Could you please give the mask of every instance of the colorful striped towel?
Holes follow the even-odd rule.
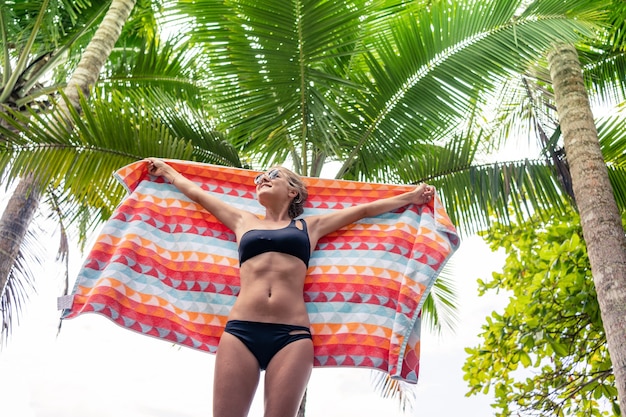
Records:
[[[99,313],[129,329],[186,346],[215,353],[230,308],[239,290],[237,247],[234,234],[198,205],[188,199],[172,185],[147,173],[146,162],[140,160],[121,169],[114,174],[128,188],[129,194],[107,222],[79,273],[72,294],[65,299],[63,318],[73,318],[88,312]],[[310,316],[315,350],[315,366],[344,366],[373,368],[389,373],[391,377],[413,383],[418,381],[421,307],[437,275],[458,246],[460,239],[437,197],[428,205],[410,205],[394,212],[363,220],[321,239],[310,261],[304,296]],[[256,200],[253,179],[257,173],[252,171],[183,161],[167,161],[177,170],[226,202],[259,214],[264,212]],[[313,178],[305,178],[309,194],[304,216],[341,208],[405,192],[413,187]]]

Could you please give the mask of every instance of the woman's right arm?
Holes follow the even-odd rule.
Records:
[[[184,176],[162,160],[155,158],[147,158],[148,166],[148,171],[151,175],[162,176],[172,184],[176,186],[179,191],[211,213],[221,222],[236,233],[246,216],[252,214],[234,207],[224,202],[208,193],[195,183]]]

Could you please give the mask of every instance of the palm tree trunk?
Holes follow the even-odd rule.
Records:
[[[609,351],[611,358],[622,413],[626,412],[626,346],[624,342],[626,334],[626,238],[609,179],[607,168],[602,155],[595,126],[583,80],[580,62],[574,45],[558,45],[549,53],[548,58],[567,158],[571,173],[574,194],[580,215],[582,230],[587,247]]]
[[[78,110],[80,106],[79,100],[80,93],[89,97],[90,90],[97,81],[100,71],[110,54],[121,33],[123,27],[135,5],[136,0],[114,0],[93,38],[85,49],[78,65],[64,91],[68,98],[71,106]],[[0,249],[0,296],[4,296],[7,283],[18,252],[29,225],[39,205],[41,192],[46,185],[37,183],[31,174],[22,179],[8,203],[5,213],[0,220],[0,236],[3,240]],[[70,120],[68,116],[68,106],[62,99],[59,105],[61,110],[66,116],[66,123]]]
[[[20,248],[37,208],[41,193],[34,175],[27,175],[21,179],[10,199],[0,221],[0,288],[4,294],[10,274],[17,258]]]
[[[136,3],[136,0],[114,0],[111,5],[101,24],[96,31],[93,38],[85,49],[78,65],[64,91],[68,98],[72,107],[78,110],[79,106],[79,92],[88,97],[90,93],[90,89],[94,86],[99,76],[100,71],[109,57],[112,50],[115,44],[119,38],[123,27]],[[66,110],[65,102],[61,101],[59,106],[64,110]]]

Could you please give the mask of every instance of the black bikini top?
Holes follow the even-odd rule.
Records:
[[[308,268],[309,258],[310,260],[310,243],[306,223],[303,219],[299,219],[303,229],[296,227],[296,220],[293,218],[289,225],[281,229],[255,229],[247,231],[240,239],[238,251],[239,255],[240,265],[249,259],[257,255],[268,252],[278,252],[288,254],[296,257],[302,260]]]

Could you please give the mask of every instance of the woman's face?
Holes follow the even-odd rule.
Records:
[[[254,181],[256,185],[257,196],[268,194],[274,196],[283,196],[287,199],[294,196],[290,195],[295,194],[285,174],[278,168],[273,168],[267,172],[259,174]]]

